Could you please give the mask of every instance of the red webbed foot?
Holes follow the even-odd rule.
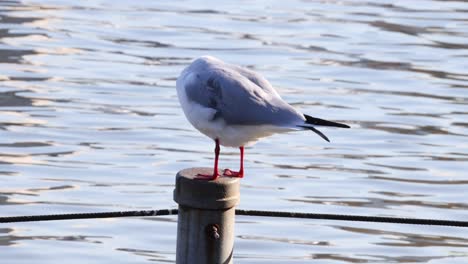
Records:
[[[225,169],[223,173],[224,176],[230,177],[234,177],[243,178],[244,174],[242,170],[237,172],[238,171],[233,171],[229,169]]]
[[[193,179],[198,180],[202,180],[209,181],[216,180],[218,178],[219,174],[215,173],[213,174],[197,174],[195,178]]]

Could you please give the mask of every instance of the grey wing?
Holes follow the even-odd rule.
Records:
[[[231,65],[232,68],[248,79],[259,87],[265,91],[269,93],[274,94],[279,97],[279,95],[276,91],[266,79],[261,75],[249,69],[235,65]]]
[[[265,125],[290,126],[299,122],[303,122],[303,117],[293,108],[279,97],[276,92],[272,92],[268,89],[264,89],[250,79],[235,71],[214,70],[196,74],[196,78],[189,82],[185,86],[187,97],[191,100],[203,106],[216,110],[213,119],[222,118],[228,125]]]

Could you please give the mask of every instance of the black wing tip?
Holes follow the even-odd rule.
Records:
[[[345,124],[335,122],[322,119],[313,117],[308,115],[304,114],[304,116],[306,119],[305,123],[308,124],[312,125],[327,126],[345,128],[349,128],[351,127]]]

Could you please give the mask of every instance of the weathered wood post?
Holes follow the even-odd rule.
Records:
[[[174,199],[179,205],[177,236],[176,264],[191,264],[195,263],[206,264],[228,264],[233,262],[233,256],[235,212],[235,206],[238,204],[240,196],[239,187],[239,178],[221,177],[214,181],[194,180],[197,174],[208,174],[212,173],[212,169],[208,168],[190,168],[178,172],[176,179],[176,186],[174,192]]]

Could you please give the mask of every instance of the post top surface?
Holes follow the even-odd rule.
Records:
[[[195,177],[199,174],[212,174],[212,168],[188,168],[178,172],[176,178],[176,186],[174,192],[174,200],[180,205],[203,209],[210,209],[214,210],[219,209],[226,209],[235,206],[239,201],[240,194],[239,190],[240,178],[220,176],[215,181],[201,180],[196,180]]]

